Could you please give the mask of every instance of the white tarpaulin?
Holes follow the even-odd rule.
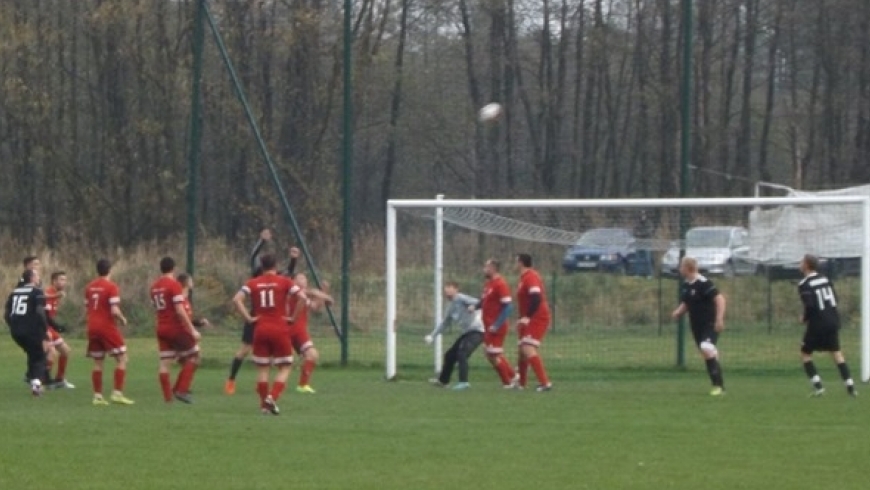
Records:
[[[771,264],[793,264],[799,262],[803,255],[808,253],[827,258],[841,258],[860,257],[862,253],[862,208],[860,204],[846,205],[814,205],[784,206],[767,209],[755,208],[749,214],[750,260]],[[870,185],[833,190],[812,192],[789,189],[786,194],[791,197],[845,196],[870,195]]]

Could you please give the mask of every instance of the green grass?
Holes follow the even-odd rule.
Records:
[[[555,392],[503,392],[490,371],[475,363],[472,391],[456,394],[426,385],[427,369],[405,367],[400,382],[383,382],[381,369],[324,368],[315,373],[316,396],[286,395],[281,417],[260,416],[252,387],[253,368],[244,366],[236,396],[221,394],[226,362],[236,340],[214,336],[205,338],[206,364],[196,377],[196,405],[164,404],[159,398],[153,340],[133,339],[127,394],[138,402],[134,407],[90,407],[88,363],[78,355],[72,360],[70,378],[80,386],[75,390],[54,392],[32,400],[20,379],[24,356],[8,341],[0,342],[0,425],[4,441],[0,447],[0,488],[153,489],[197,488],[230,489],[316,488],[321,489],[566,489],[650,489],[817,488],[866,489],[865,461],[870,449],[867,401],[847,399],[829,362],[819,359],[830,393],[823,399],[807,399],[808,387],[799,367],[764,375],[743,370],[725,375],[730,391],[724,399],[708,398],[706,378],[693,356],[686,373],[666,368],[646,370],[585,369],[583,362],[561,366],[554,360]],[[74,351],[83,352],[81,341],[74,341]]]

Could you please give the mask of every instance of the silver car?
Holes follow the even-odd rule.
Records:
[[[757,270],[757,265],[747,260],[749,254],[748,239],[748,232],[744,227],[724,226],[713,226],[709,227],[696,227],[689,230],[686,235],[686,255],[694,258],[698,261],[699,271],[703,274],[732,276],[742,274],[755,274]],[[679,275],[679,246],[674,245],[665,254],[662,259],[662,274]]]

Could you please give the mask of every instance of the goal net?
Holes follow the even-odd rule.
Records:
[[[719,343],[726,369],[758,373],[793,372],[799,364],[798,350],[804,327],[798,320],[803,309],[795,287],[801,278],[797,262],[806,252],[820,256],[823,270],[836,284],[842,324],[841,339],[846,356],[860,363],[861,379],[870,379],[870,279],[870,196],[802,196],[763,198],[593,200],[390,200],[387,207],[386,279],[386,377],[393,380],[398,373],[423,376],[439,368],[443,348],[458,335],[448,330],[428,346],[423,339],[442,319],[445,302],[441,288],[446,280],[459,282],[461,292],[479,297],[483,286],[483,263],[491,257],[500,261],[506,281],[515,289],[514,256],[521,252],[530,253],[543,280],[553,319],[542,349],[549,368],[565,378],[593,371],[671,369],[675,366],[702,369],[688,325],[670,319],[679,295],[678,262],[684,254],[697,259],[702,273],[712,279],[727,299],[726,330]],[[513,361],[517,315],[514,311],[506,354]],[[486,364],[481,353],[475,354],[473,364],[482,368]]]

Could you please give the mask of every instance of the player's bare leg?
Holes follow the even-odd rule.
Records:
[[[103,392],[103,376],[104,358],[94,358],[94,366],[91,374],[92,374],[93,399],[92,404],[96,406],[104,406],[110,404],[103,397],[102,390]]]
[[[110,399],[113,403],[124,405],[131,405],[135,403],[124,396],[123,392],[125,381],[128,358],[126,353],[121,353],[114,356],[116,362],[113,380],[113,392]]]
[[[540,356],[538,347],[528,343],[524,343],[521,347],[523,357],[526,361],[527,365],[531,366],[539,382],[537,389],[538,392],[548,391],[553,387],[549,379]]]
[[[297,388],[297,392],[304,393],[313,394],[317,392],[310,386],[310,379],[319,359],[319,354],[315,347],[312,346],[303,351],[303,364],[300,370],[300,375]]]

